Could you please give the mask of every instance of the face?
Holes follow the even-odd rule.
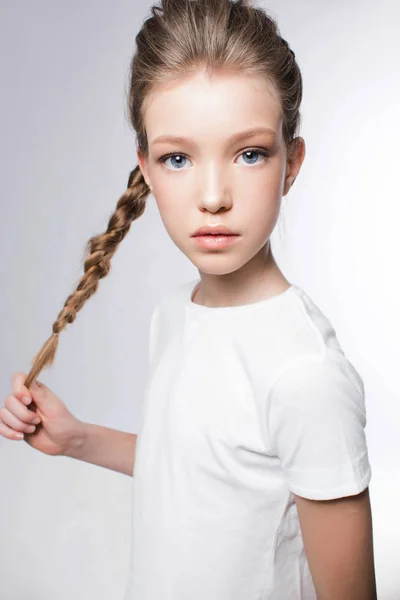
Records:
[[[147,158],[138,154],[139,165],[157,203],[161,219],[174,243],[203,274],[221,275],[233,272],[263,257],[270,237],[278,218],[282,196],[287,193],[300,168],[304,155],[304,143],[299,145],[300,150],[294,160],[288,163],[282,133],[282,118],[279,100],[264,77],[234,73],[219,73],[210,78],[202,73],[159,89],[148,99],[145,110],[145,124],[149,149]],[[224,225],[239,235],[233,243],[223,248],[201,247],[192,236],[200,226]],[[170,136],[182,138],[181,140],[166,139]],[[250,128],[258,131],[244,135]]]

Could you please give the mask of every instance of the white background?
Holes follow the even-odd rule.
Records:
[[[399,106],[400,6],[398,2],[290,0],[258,2],[277,17],[282,36],[290,42],[302,71],[304,86],[301,134],[306,140],[306,158],[294,187],[284,199],[282,217],[272,236],[273,253],[288,280],[302,287],[331,320],[345,353],[365,382],[367,413],[367,436],[372,473],[370,491],[373,514],[375,558],[379,600],[399,599],[400,518],[397,507],[400,494],[399,293]],[[90,236],[103,232],[136,162],[134,133],[128,123],[126,101],[129,62],[136,33],[150,9],[150,2],[119,0],[104,2],[2,0],[0,7],[1,126],[0,313],[1,322],[0,399],[11,393],[11,374],[16,371],[28,372],[35,354],[51,334],[51,328],[68,295],[74,290],[82,274],[83,247]],[[116,600],[124,596],[130,548],[132,478],[77,460],[43,455],[24,443],[0,439],[0,600]],[[154,197],[150,196],[145,214],[134,223],[112,260],[112,271],[62,334],[54,365],[40,376],[81,420],[137,433],[147,374],[148,329],[151,310],[166,291],[199,275],[197,270],[175,246],[161,223]]]

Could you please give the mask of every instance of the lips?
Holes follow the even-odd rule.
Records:
[[[235,232],[224,226],[216,226],[212,227],[208,226],[203,226],[193,233],[192,237],[212,235],[210,236],[234,236],[239,234]]]

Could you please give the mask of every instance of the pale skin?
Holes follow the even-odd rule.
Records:
[[[260,77],[220,71],[210,79],[201,73],[157,91],[146,106],[145,119],[149,150],[148,156],[138,155],[139,167],[156,200],[161,218],[172,240],[199,270],[201,280],[192,300],[208,307],[231,306],[251,303],[284,292],[290,284],[277,265],[271,251],[269,240],[278,218],[282,197],[287,194],[299,172],[305,156],[305,141],[299,137],[296,155],[288,160],[282,133],[282,118],[279,101],[267,81]],[[308,499],[294,494],[306,554],[319,600],[373,600],[377,599],[374,566],[372,521],[369,488],[360,494],[326,501]],[[224,225],[241,235],[238,242],[222,250],[199,249],[190,236],[198,227],[216,223]],[[270,130],[236,141],[229,139],[233,134],[261,126]],[[157,142],[156,138],[169,135],[180,136],[186,140]],[[246,151],[255,148],[267,150],[271,153],[267,158],[258,153],[246,156]],[[167,153],[174,153],[162,163],[158,160]]]
[[[303,138],[298,138],[298,151],[292,162],[288,162],[282,134],[282,117],[279,101],[264,78],[226,73],[210,78],[200,74],[178,84],[171,84],[153,94],[146,106],[145,119],[149,150],[148,156],[138,155],[139,166],[156,200],[161,218],[172,240],[200,271],[201,284],[194,299],[197,303],[211,307],[247,304],[285,291],[290,284],[277,265],[271,252],[269,239],[278,219],[282,197],[287,194],[300,169],[305,153],[305,144]],[[222,224],[241,235],[232,247],[217,251],[205,250],[196,246],[190,234],[201,225]],[[156,138],[167,134],[192,138],[193,143],[156,142]],[[261,127],[267,130],[237,141],[228,139],[234,134]],[[187,157],[178,164],[169,157],[163,165],[158,159],[170,151]],[[243,155],[245,150],[253,147],[270,152],[268,159],[256,150],[250,159]]]
[[[269,240],[278,218],[282,197],[287,194],[300,170],[305,154],[305,141],[299,137],[298,151],[292,160],[288,162],[282,136],[282,123],[278,99],[263,78],[226,73],[207,79],[200,75],[156,92],[147,107],[145,117],[149,146],[149,157],[138,156],[139,165],[157,203],[162,220],[172,240],[198,268],[202,280],[193,301],[210,307],[242,305],[281,293],[290,285],[272,257]],[[377,599],[374,568],[371,507],[368,487],[362,494],[325,501],[307,499],[294,494],[307,558],[319,600],[373,600]],[[12,391],[0,411],[0,435],[15,441],[17,433],[23,433],[26,442],[39,451],[47,454],[69,456],[129,475],[133,473],[137,435],[85,423],[74,417],[63,402],[45,385],[28,390],[24,385],[26,374],[18,371],[12,377]],[[220,223],[239,233],[240,237],[233,246],[217,251],[204,250],[195,245],[190,235],[198,226]],[[167,134],[191,137],[194,142],[154,144],[155,138]],[[232,135],[255,127],[264,127],[270,130],[235,142],[227,139]],[[169,158],[164,165],[156,160],[168,152],[187,157],[179,162]],[[270,155],[267,159],[256,151],[249,155],[246,151],[252,148],[269,150]],[[27,408],[33,398],[37,412]],[[35,416],[39,416],[40,425],[32,425]]]

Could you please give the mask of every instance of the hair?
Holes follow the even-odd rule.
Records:
[[[161,85],[188,77],[203,69],[209,75],[221,69],[250,74],[261,74],[265,76],[277,94],[281,104],[284,142],[288,161],[296,150],[296,138],[300,123],[300,107],[302,96],[302,77],[293,52],[286,41],[281,37],[276,20],[263,9],[253,6],[247,0],[162,0],[151,8],[151,16],[145,20],[136,36],[136,50],[130,61],[128,104],[130,123],[137,135],[137,150],[144,156],[148,156],[148,146],[144,118],[147,100]],[[52,326],[53,333],[33,360],[33,365],[24,383],[28,389],[43,368],[52,364],[57,350],[60,332],[70,323],[74,322],[77,314],[84,304],[96,291],[100,280],[109,273],[113,255],[129,230],[131,223],[144,213],[147,197],[151,192],[138,165],[130,173],[126,189],[118,201],[115,211],[110,217],[106,231],[90,238],[85,247],[84,272],[74,292],[70,294]]]

